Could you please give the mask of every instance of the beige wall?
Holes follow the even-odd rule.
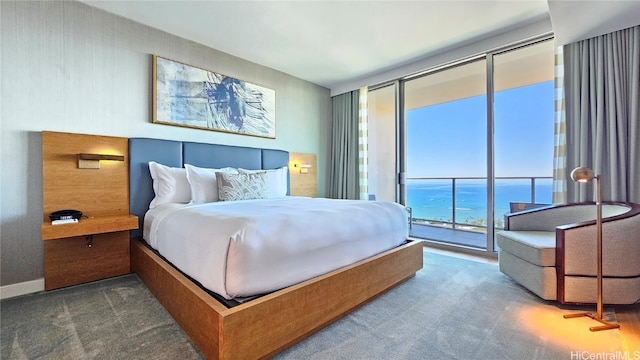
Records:
[[[240,59],[201,45],[130,21],[77,2],[61,1],[4,1],[0,2],[1,23],[0,172],[1,203],[0,208],[0,286],[40,279],[43,275],[43,247],[40,235],[42,208],[41,130],[127,137],[149,137],[278,149],[318,155],[318,179],[326,179],[327,126],[330,116],[329,90],[263,66]],[[154,124],[150,123],[151,93],[151,53],[276,89],[276,140]],[[318,193],[322,196],[325,191],[324,180],[318,183]]]

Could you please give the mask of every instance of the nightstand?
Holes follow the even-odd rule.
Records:
[[[138,229],[138,220],[135,215],[120,215],[83,218],[77,223],[70,224],[54,225],[50,223],[43,223],[41,227],[41,235],[44,242],[44,266],[45,290],[49,290],[97,280],[130,273],[129,230]]]

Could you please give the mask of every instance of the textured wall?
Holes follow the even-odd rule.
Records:
[[[327,144],[327,126],[330,115],[330,90],[274,70],[156,30],[77,2],[61,1],[4,1],[0,2],[1,29],[0,166],[1,203],[0,208],[0,286],[38,279],[43,276],[43,246],[40,236],[42,213],[41,132],[45,130],[128,137],[139,136],[279,149],[318,155],[319,195],[324,194],[324,185]],[[276,89],[276,140],[155,124],[151,124],[151,53]]]

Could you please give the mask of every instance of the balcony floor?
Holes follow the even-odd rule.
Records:
[[[486,233],[481,232],[449,228],[431,225],[422,224],[413,222],[410,232],[410,236],[418,238],[438,241],[453,244],[473,247],[475,248],[486,249]]]

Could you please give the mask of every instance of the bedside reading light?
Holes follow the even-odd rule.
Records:
[[[294,167],[299,168],[301,174],[305,174],[308,173],[309,169],[310,168],[313,166],[307,163],[302,163],[300,164],[294,164]]]
[[[78,169],[100,169],[100,160],[115,161],[124,161],[124,155],[96,154],[86,154],[82,153],[78,155]]]

